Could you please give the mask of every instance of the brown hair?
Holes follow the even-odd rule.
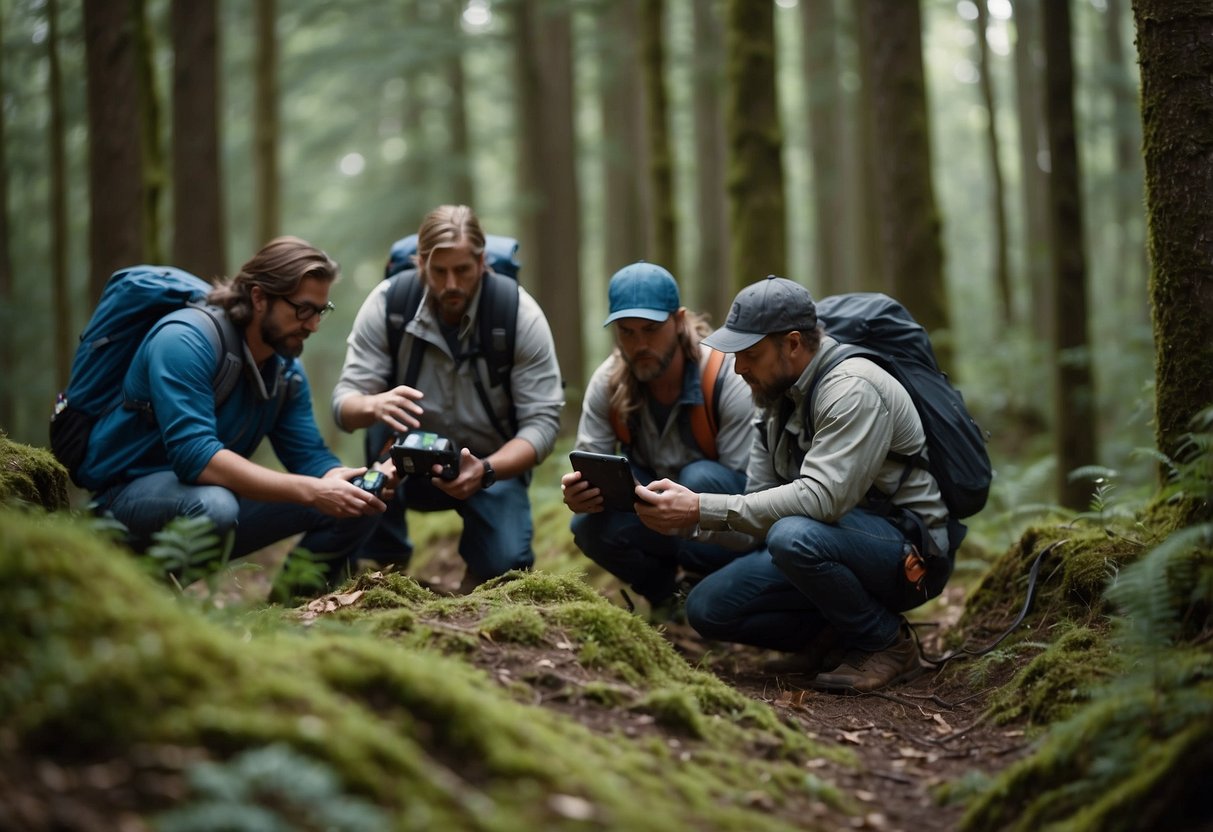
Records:
[[[615,362],[608,376],[608,388],[611,392],[609,402],[610,410],[625,422],[640,408],[642,401],[640,385],[622,355],[618,347],[612,352]],[[712,331],[705,314],[686,311],[678,325],[677,340],[686,360],[698,364],[700,340]]]
[[[466,242],[473,256],[480,257],[485,251],[485,236],[478,218],[472,209],[465,205],[441,205],[429,212],[423,220],[418,232],[418,246],[415,262],[419,270],[424,273],[431,255],[435,249],[453,247]]]
[[[257,285],[267,294],[273,296],[287,296],[295,292],[304,278],[333,281],[339,277],[339,265],[323,251],[298,237],[282,236],[273,239],[244,264],[235,276],[219,283],[208,297],[208,302],[225,309],[230,320],[238,326],[244,326],[252,319],[253,311],[251,289]]]

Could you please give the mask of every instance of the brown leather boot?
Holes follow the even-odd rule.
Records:
[[[869,692],[913,679],[922,673],[926,668],[922,661],[917,641],[906,623],[902,623],[897,640],[890,646],[880,651],[871,652],[856,650],[849,651],[838,667],[828,672],[819,673],[808,685],[814,689],[844,692]]]
[[[778,675],[800,675],[815,676],[822,672],[836,668],[844,658],[845,649],[841,644],[837,633],[832,627],[826,626],[801,650],[781,657],[764,662],[763,668],[766,673]]]

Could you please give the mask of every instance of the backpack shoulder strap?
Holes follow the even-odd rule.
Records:
[[[386,293],[385,318],[390,364],[390,375],[386,382],[389,388],[395,386],[398,375],[398,356],[406,325],[415,316],[420,305],[424,287],[415,268],[395,274],[389,278],[389,286]],[[410,361],[404,383],[413,386],[419,372],[421,359],[425,352],[424,348],[410,351]]]
[[[230,397],[241,377],[244,363],[242,336],[222,308],[200,301],[187,304],[177,315],[186,315],[207,320],[209,325],[201,327],[217,356],[216,367],[211,377],[216,409]]]
[[[632,438],[631,433],[631,428],[628,420],[623,418],[616,407],[610,406],[609,419],[616,438],[622,447],[627,447],[631,445]]]
[[[705,457],[714,460],[718,458],[716,438],[719,431],[719,400],[724,378],[720,371],[724,361],[724,353],[712,349],[701,374],[701,384],[704,400],[703,405],[692,408],[690,414],[690,423],[692,434]]]
[[[490,386],[501,386],[509,402],[508,411],[509,432],[500,425],[477,373],[473,370],[478,396],[494,428],[507,440],[517,434],[518,424],[512,396],[511,373],[514,363],[520,289],[516,281],[487,270],[483,276],[476,332],[477,342],[472,350],[473,354],[478,351],[484,359]]]

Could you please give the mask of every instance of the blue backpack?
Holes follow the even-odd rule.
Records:
[[[829,335],[843,344],[827,356],[808,392],[810,401],[819,380],[841,361],[857,356],[871,360],[889,372],[908,392],[921,419],[926,437],[926,459],[920,454],[909,456],[895,454],[891,456],[906,463],[906,477],[912,465],[928,470],[937,482],[953,520],[972,516],[985,507],[993,474],[986,447],[986,435],[966,409],[962,396],[939,368],[926,332],[900,303],[881,293],[847,293],[823,298],[816,304],[818,318]],[[812,436],[812,426],[807,424],[807,435]]]
[[[109,278],[96,308],[79,339],[67,388],[58,394],[50,425],[51,450],[79,486],[79,469],[86,456],[91,430],[101,416],[119,406],[150,410],[148,403],[125,402],[122,383],[135,353],[153,326],[170,315],[208,320],[212,325],[204,328],[219,359],[213,377],[216,409],[230,396],[240,378],[243,359],[241,336],[222,310],[206,305],[205,299],[214,286],[191,274],[172,267],[141,265],[117,271]]]

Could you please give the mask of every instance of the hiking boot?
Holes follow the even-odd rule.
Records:
[[[876,652],[849,650],[841,663],[833,671],[819,673],[809,684],[812,689],[847,692],[869,692],[913,679],[922,673],[926,668],[922,661],[917,641],[907,624],[902,623],[897,639],[891,646]]]
[[[651,602],[648,618],[649,623],[653,625],[671,624],[685,624],[687,620],[685,610],[685,596],[676,592],[657,602]]]
[[[802,650],[764,662],[763,668],[766,673],[777,675],[798,675],[815,676],[820,673],[838,667],[845,655],[845,648],[841,645],[837,632],[831,627],[827,626],[818,632]]]

